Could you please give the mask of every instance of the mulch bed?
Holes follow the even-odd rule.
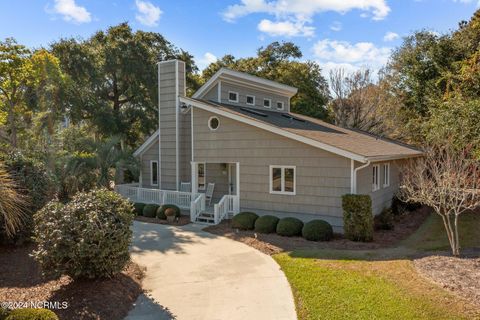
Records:
[[[132,307],[138,296],[142,293],[141,282],[145,271],[131,261],[123,271],[110,279],[94,280],[74,280],[66,275],[59,278],[46,278],[41,275],[40,267],[29,255],[35,247],[31,244],[19,247],[0,247],[0,302],[34,302],[45,301],[62,303],[67,302],[69,306],[65,309],[58,309],[52,310],[62,319],[123,319]]]
[[[155,217],[153,218],[141,216],[136,216],[134,219],[138,221],[151,223],[168,225],[179,226],[183,226],[188,224],[191,223],[190,218],[190,216],[185,215],[181,215],[178,221],[172,222],[170,222],[166,220],[159,219]]]
[[[290,251],[298,249],[337,249],[364,250],[384,248],[393,246],[413,233],[423,223],[430,213],[429,208],[422,208],[418,210],[396,217],[395,226],[393,230],[381,230],[375,231],[373,241],[368,243],[351,241],[336,233],[333,240],[326,242],[318,242],[308,241],[300,237],[283,237],[276,234],[263,234],[252,231],[244,231],[231,228],[231,220],[224,220],[218,225],[206,227],[204,230],[213,234],[220,235],[239,241],[251,246],[264,253],[270,255],[286,251]]]
[[[480,259],[477,252],[476,258],[461,258],[449,256],[430,256],[414,260],[414,265],[418,272],[429,280],[454,293],[472,303],[480,307]]]

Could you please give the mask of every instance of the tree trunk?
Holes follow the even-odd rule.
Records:
[[[10,134],[10,142],[12,147],[15,148],[17,147],[17,132],[16,121],[14,111],[14,107],[13,103],[10,103],[10,107],[8,113],[7,119],[9,124]]]
[[[458,235],[458,216],[459,215],[455,214],[454,223],[455,241],[455,248],[453,253],[455,256],[459,256],[460,254],[459,233]]]

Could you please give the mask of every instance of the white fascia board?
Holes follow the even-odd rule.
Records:
[[[371,162],[377,162],[394,160],[398,160],[412,158],[421,157],[424,155],[420,150],[418,154],[406,155],[401,155],[403,154],[384,156],[379,156],[367,157],[367,161],[368,160]]]
[[[338,155],[364,163],[367,162],[366,158],[360,155],[326,144],[282,129],[274,126],[235,114],[216,108],[202,102],[188,98],[181,97],[180,101],[184,103],[189,104],[200,109],[214,113],[240,122],[251,125],[282,136],[307,144]]]
[[[154,142],[158,135],[159,134],[159,130],[158,130],[148,138],[133,154],[133,156],[137,157],[140,155]]]
[[[298,89],[290,86],[286,85],[273,81],[254,76],[246,73],[236,71],[226,68],[222,68],[214,74],[200,89],[196,91],[192,98],[199,98],[215,83],[217,79],[223,75],[229,75],[237,78],[254,82],[258,83],[260,85],[269,86],[290,97],[291,97],[297,93]]]

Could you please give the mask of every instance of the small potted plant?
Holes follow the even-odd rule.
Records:
[[[171,223],[175,221],[176,219],[176,212],[174,208],[167,208],[165,211],[165,215],[167,219],[167,221]]]

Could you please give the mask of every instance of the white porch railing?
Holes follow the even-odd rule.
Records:
[[[217,224],[221,222],[229,213],[234,214],[238,213],[239,209],[239,197],[235,195],[224,195],[218,203],[214,205],[214,218],[215,224]]]
[[[205,211],[205,194],[201,193],[196,196],[195,200],[191,202],[190,209],[190,213],[191,221],[196,221],[197,217],[203,212]]]
[[[125,197],[134,202],[151,203],[160,204],[173,204],[183,209],[190,209],[192,200],[192,194],[188,192],[184,192],[165,190],[145,188],[141,188],[137,186],[127,185],[115,185],[115,191]]]

